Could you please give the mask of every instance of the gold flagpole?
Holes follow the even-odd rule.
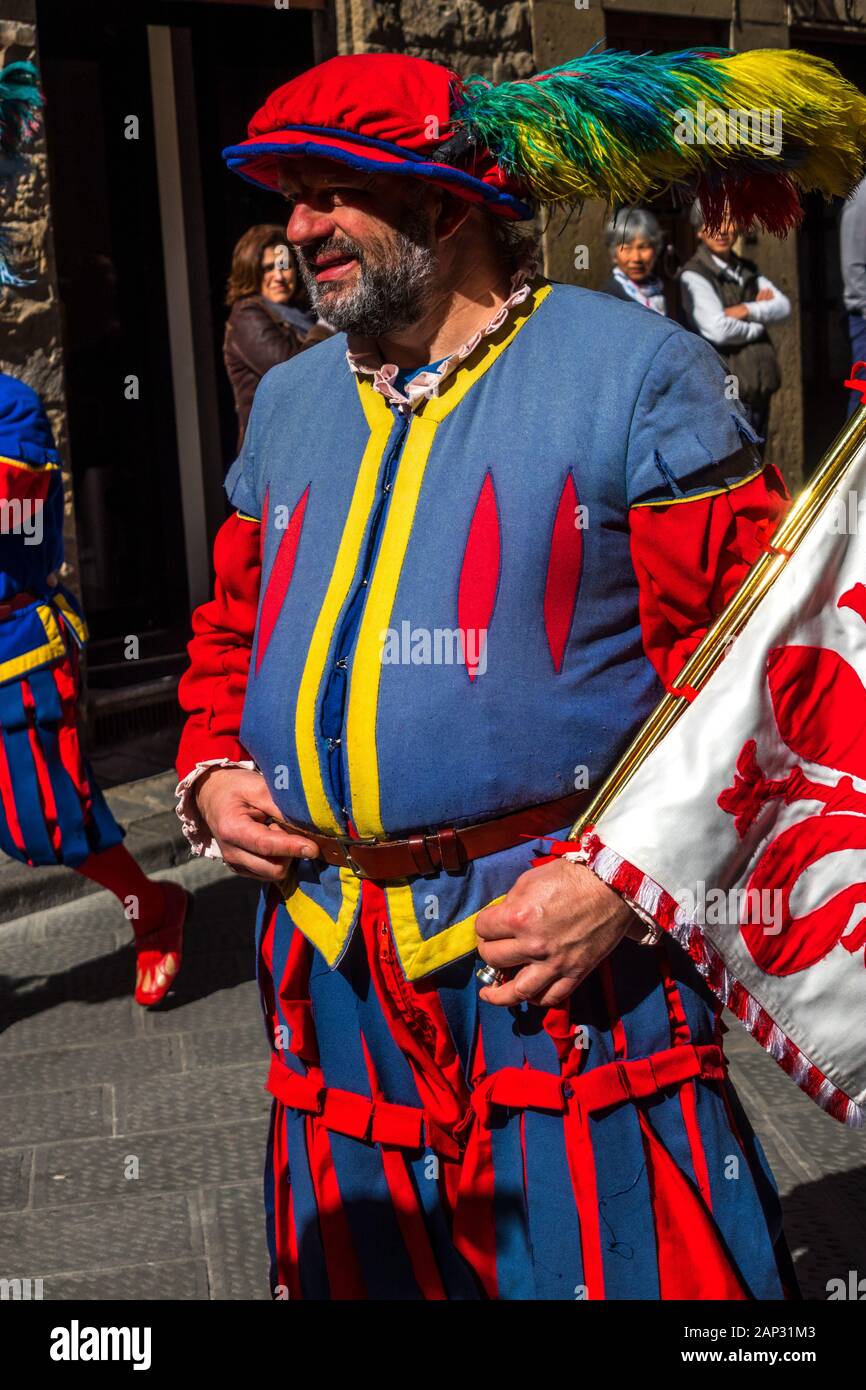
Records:
[[[823,458],[815,474],[798,495],[772,537],[772,547],[757,560],[729,604],[716,619],[678,675],[675,686],[701,690],[716,669],[731,641],[739,635],[844,477],[860,448],[866,443],[866,403],[854,413]],[[670,731],[690,703],[685,696],[666,693],[567,836],[576,841],[588,826],[595,825],[652,751]]]

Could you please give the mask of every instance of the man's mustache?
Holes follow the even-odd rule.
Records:
[[[314,274],[316,267],[315,263],[318,257],[331,254],[355,257],[362,266],[365,258],[362,248],[352,241],[339,238],[331,238],[314,245],[308,245],[296,249],[303,263]]]

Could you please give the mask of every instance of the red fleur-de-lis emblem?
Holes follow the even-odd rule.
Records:
[[[804,873],[832,853],[866,849],[866,795],[855,788],[853,778],[866,779],[866,689],[854,668],[834,651],[817,647],[792,645],[773,649],[768,656],[767,680],[776,725],[783,742],[798,759],[844,774],[834,782],[815,781],[797,764],[783,778],[767,779],[759,766],[756,741],[750,738],[739,753],[733,785],[724,789],[717,798],[720,808],[733,816],[737,835],[744,837],[767,803],[773,800],[818,802],[823,809],[784,829],[764,850],[746,886],[746,907],[740,927],[745,944],[757,965],[769,975],[783,976],[802,971],[825,957],[838,944],[852,953],[866,946],[866,918],[847,930],[854,910],[866,900],[866,871],[861,881],[849,882],[818,907],[798,917],[791,910],[791,895]],[[781,893],[781,917],[770,933],[756,908],[767,890]],[[866,586],[859,583],[840,597],[837,607],[851,609],[866,621]]]

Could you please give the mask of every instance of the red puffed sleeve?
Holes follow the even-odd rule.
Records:
[[[713,620],[728,603],[786,511],[790,497],[777,469],[767,465],[762,472],[740,483],[701,496],[635,505],[629,511],[632,561],[639,585],[639,606],[644,649],[666,687],[670,687]]]
[[[178,699],[187,716],[177,756],[177,772],[181,781],[200,763],[224,758],[236,762],[249,761],[249,755],[238,740],[255,628],[261,576],[260,521],[236,512],[220,527],[214,547],[215,579],[214,597],[196,610],[192,618],[193,637],[188,646],[190,665],[179,682]]]

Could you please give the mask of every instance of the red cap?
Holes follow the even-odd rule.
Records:
[[[277,190],[279,161],[285,158],[331,158],[355,168],[426,178],[468,201],[484,205],[505,218],[523,221],[533,216],[533,209],[521,197],[520,185],[509,179],[488,151],[471,147],[458,166],[436,160],[436,154],[450,139],[452,94],[462,81],[455,71],[419,58],[393,54],[360,54],[337,57],[313,68],[277,89],[249,122],[247,141],[222,151],[229,167],[255,184]]]

